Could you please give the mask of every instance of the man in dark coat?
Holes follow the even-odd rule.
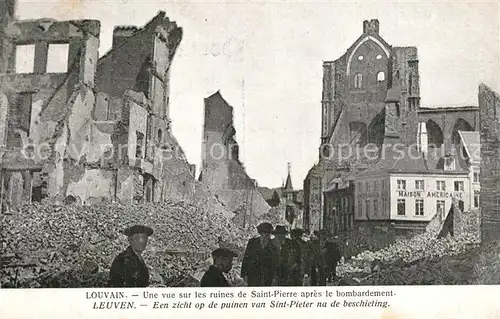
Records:
[[[315,230],[312,235],[312,239],[308,242],[310,255],[309,254],[310,261],[309,259],[311,278],[311,286],[326,286],[326,279],[324,267],[324,258],[322,252],[322,235],[319,231]]]
[[[324,248],[325,252],[326,260],[326,275],[327,281],[332,282],[336,279],[336,270],[338,263],[341,259],[341,254],[340,243],[336,235],[335,238],[326,240]]]
[[[147,287],[149,284],[149,271],[141,255],[148,243],[148,237],[152,235],[153,231],[150,227],[142,225],[134,225],[124,230],[124,234],[128,237],[129,243],[129,247],[117,256],[112,263],[110,271],[108,285],[111,287]]]
[[[306,256],[305,241],[302,240],[303,230],[299,229],[293,229],[290,234],[291,236],[291,240],[287,241],[283,247],[284,251],[283,252],[287,259],[288,269],[286,285],[289,286],[302,286],[303,284],[304,277],[306,274]]]
[[[271,286],[274,278],[277,265],[279,258],[279,254],[277,246],[271,240],[271,233],[273,229],[272,225],[268,223],[261,223],[257,228],[259,233],[259,237],[252,238],[248,241],[242,263],[241,276],[249,286]]]
[[[275,286],[285,286],[287,281],[288,273],[288,261],[287,250],[282,248],[290,241],[285,237],[289,233],[285,226],[281,225],[277,225],[275,229],[272,232],[275,238],[274,242],[278,249],[279,259],[277,265],[275,276],[273,284]]]
[[[218,248],[212,252],[213,263],[205,273],[202,278],[200,284],[201,287],[229,287],[230,285],[227,281],[223,274],[223,273],[227,273],[231,270],[233,262],[233,258],[238,256],[237,254],[230,250],[225,248]]]

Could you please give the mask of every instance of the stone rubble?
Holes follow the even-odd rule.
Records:
[[[340,263],[337,269],[338,277],[351,277],[361,279],[361,284],[365,285],[432,284],[446,284],[469,283],[467,278],[472,272],[473,263],[471,259],[474,251],[480,244],[479,219],[479,211],[472,211],[463,215],[463,231],[454,237],[449,235],[438,240],[439,228],[429,229],[425,232],[410,238],[398,240],[395,244],[377,251],[365,251],[355,256],[350,261]],[[380,271],[374,271],[374,265],[379,265]]]
[[[197,285],[197,280],[191,275],[200,269],[206,269],[211,250],[219,246],[218,238],[222,237],[224,243],[228,243],[242,251],[246,244],[247,239],[254,235],[253,231],[247,230],[234,226],[227,217],[183,202],[167,202],[158,203],[127,205],[109,203],[95,204],[91,206],[64,205],[56,205],[46,202],[23,206],[11,215],[2,215],[2,256],[10,256],[0,259],[2,287],[101,287],[106,285],[107,273],[114,257],[126,248],[128,244],[125,236],[121,233],[124,228],[136,223],[146,224],[154,229],[155,233],[150,238],[144,257],[151,273],[151,286],[189,286]]]

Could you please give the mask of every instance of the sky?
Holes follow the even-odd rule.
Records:
[[[287,174],[287,162],[291,162],[292,181],[295,188],[301,188],[308,170],[317,162],[321,123],[322,61],[339,59],[362,33],[363,20],[378,19],[380,23],[380,34],[391,46],[414,46],[418,47],[421,93],[421,105],[425,107],[468,105],[477,105],[478,85],[484,83],[500,93],[500,2],[388,2],[384,1],[344,2],[299,2],[259,1],[203,2],[139,0],[47,0],[43,1],[19,0],[17,15],[21,19],[54,18],[59,20],[80,19],[96,19],[101,21],[100,55],[110,50],[114,25],[130,25],[143,26],[161,10],[173,21],[183,28],[183,37],[172,66],[170,108],[173,132],[184,150],[189,161],[199,168],[201,163],[201,141],[203,133],[203,99],[219,90],[223,96],[234,108],[236,139],[240,146],[240,157],[249,175],[262,186],[280,187]]]

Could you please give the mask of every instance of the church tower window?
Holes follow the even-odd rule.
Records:
[[[362,86],[362,75],[361,73],[357,73],[354,78],[354,87],[357,88],[361,88]]]

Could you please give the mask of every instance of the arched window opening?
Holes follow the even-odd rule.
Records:
[[[361,56],[358,56],[358,60],[362,61],[364,59],[363,55],[359,55]]]
[[[409,79],[408,90],[410,96],[412,93],[413,77],[410,73]]]
[[[459,146],[461,142],[461,140],[460,136],[458,132],[461,131],[473,131],[473,127],[466,121],[461,118],[456,121],[456,122],[453,129],[452,136],[452,141],[455,146]]]
[[[157,136],[158,142],[161,142],[163,137],[162,130],[160,129],[158,129]]]
[[[359,89],[360,88],[362,87],[362,75],[361,73],[357,73],[354,78],[354,87]]]
[[[382,82],[385,81],[385,72],[381,72],[383,71],[379,72],[378,72],[377,76],[377,80],[378,82]]]
[[[439,148],[442,146],[444,137],[441,129],[437,123],[432,120],[428,120],[426,123],[427,134],[428,138],[428,145],[429,149],[434,147]]]
[[[378,60],[382,59],[382,54],[381,56],[380,54],[376,56],[377,61]]]

